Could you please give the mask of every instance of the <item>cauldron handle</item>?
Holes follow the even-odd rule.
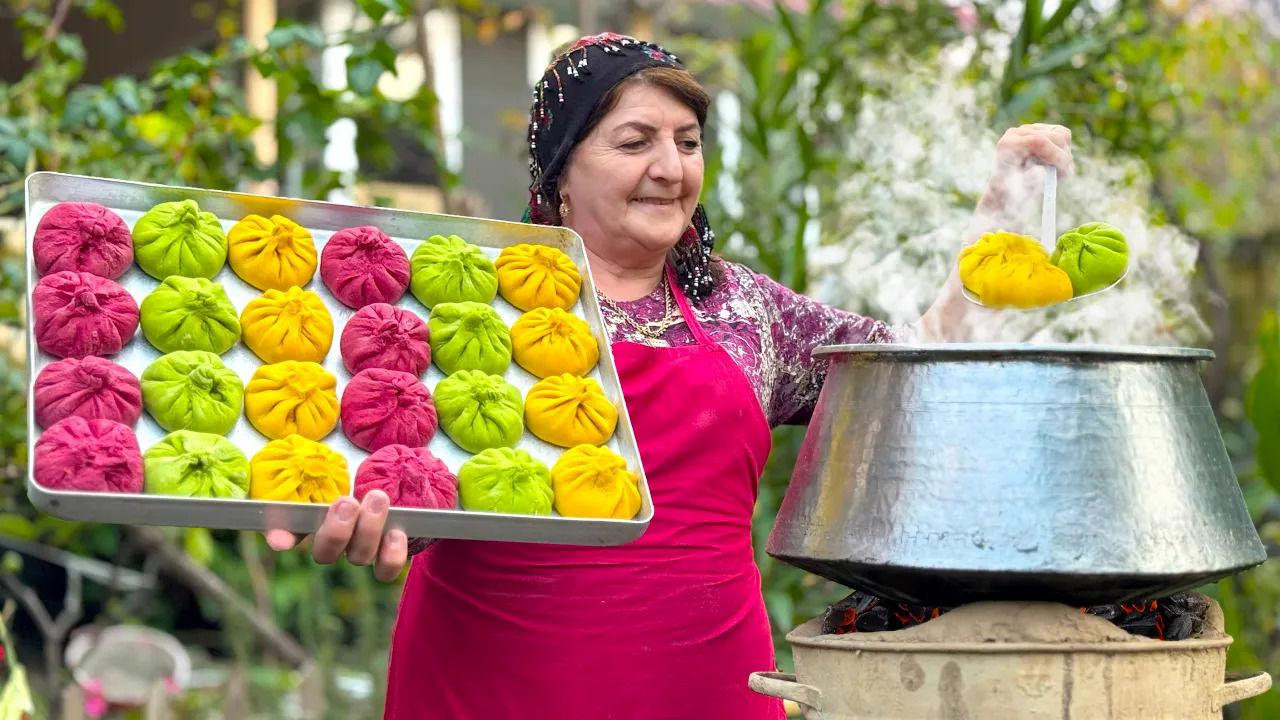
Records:
[[[808,685],[796,682],[796,675],[792,673],[764,672],[754,672],[750,675],[748,685],[754,692],[787,700],[791,700],[807,708],[821,711],[822,692],[818,689]]]
[[[1217,689],[1217,704],[1221,707],[1262,694],[1272,686],[1272,679],[1269,673],[1260,670],[1249,673],[1245,672],[1228,673],[1224,684]]]

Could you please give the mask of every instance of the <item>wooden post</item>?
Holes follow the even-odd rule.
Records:
[[[595,0],[577,0],[579,35],[586,35],[594,34],[599,32],[599,22],[597,8]]]
[[[245,95],[249,115],[263,122],[254,131],[251,137],[259,164],[266,165],[274,164],[279,156],[275,125],[278,103],[276,82],[262,76],[250,62],[245,69]],[[252,47],[265,50],[267,33],[275,26],[277,18],[277,0],[244,0],[244,35]],[[257,194],[278,194],[279,181],[270,180],[251,184],[247,191]]]

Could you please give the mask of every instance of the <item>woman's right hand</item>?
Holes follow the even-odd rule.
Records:
[[[408,540],[404,531],[397,527],[386,528],[386,524],[390,503],[388,496],[382,491],[372,490],[360,501],[348,496],[342,497],[331,504],[319,529],[315,532],[312,547],[312,555],[317,563],[331,564],[345,554],[351,563],[357,565],[373,564],[375,578],[388,583],[398,577],[408,559]],[[303,539],[287,530],[271,529],[265,535],[268,545],[280,552],[294,547]]]

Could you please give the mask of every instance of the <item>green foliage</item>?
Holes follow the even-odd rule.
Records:
[[[95,85],[83,82],[86,57],[81,39],[64,31],[49,0],[0,0],[16,17],[27,68],[21,79],[0,86],[0,216],[21,212],[25,175],[40,169],[232,190],[245,181],[283,178],[287,195],[321,198],[340,181],[320,163],[327,128],[341,117],[356,122],[361,171],[377,170],[398,160],[390,138],[415,138],[438,159],[437,98],[426,85],[407,101],[390,101],[376,86],[384,72],[395,72],[396,52],[387,39],[394,28],[414,20],[412,0],[361,0],[361,15],[349,30],[327,36],[315,27],[284,20],[269,33],[265,47],[255,48],[239,35],[237,6],[213,19],[220,38],[212,50],[193,49],[156,63],[146,78],[114,77]],[[375,692],[366,704],[348,706],[333,682],[322,683],[335,716],[370,716],[380,708],[386,651],[399,586],[377,582],[367,568],[345,564],[320,568],[304,553],[269,553],[259,534],[170,529],[166,537],[246,598],[252,598],[284,630],[296,637],[327,673],[341,666],[368,679]],[[0,532],[86,555],[137,563],[120,527],[59,520],[36,512],[24,496],[26,376],[18,353],[0,364]],[[249,114],[240,78],[251,68],[276,82],[279,104],[275,125],[277,156],[270,164],[259,161],[251,138],[261,123]],[[246,624],[217,603],[198,598],[204,618],[221,626],[223,650],[249,668],[262,665],[262,651]],[[178,621],[170,597],[141,608],[112,595],[85,599],[103,606],[99,622],[139,621],[164,628]],[[24,291],[22,258],[0,260],[0,319],[16,323]],[[267,667],[254,672],[251,683],[258,708],[275,707],[296,676]],[[325,86],[319,75],[319,53],[333,46],[349,46],[345,90]],[[74,9],[118,29],[124,20],[117,6],[105,0],[75,0]],[[437,161],[446,190],[460,180]]]
[[[1280,326],[1275,312],[1267,312],[1258,331],[1258,348],[1263,363],[1249,385],[1246,397],[1246,413],[1257,434],[1257,463],[1262,475],[1276,492],[1280,494]]]
[[[813,0],[806,13],[795,13],[776,1],[771,22],[741,38],[725,57],[702,59],[715,68],[708,75],[733,90],[741,106],[741,154],[731,168],[713,149],[704,186],[712,190],[727,183],[743,211],[732,211],[719,202],[710,202],[708,210],[721,236],[733,239],[740,258],[801,292],[807,284],[806,246],[822,208],[834,202],[835,177],[850,165],[841,140],[856,119],[862,96],[878,90],[867,83],[872,70],[926,56],[959,36],[951,10],[941,2],[912,3],[911,7],[871,0],[839,4],[823,0]]]

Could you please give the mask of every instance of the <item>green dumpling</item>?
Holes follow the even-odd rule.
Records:
[[[247,496],[250,479],[248,458],[230,441],[219,435],[183,430],[179,430],[168,435],[144,453],[145,493],[197,497],[242,499]]]
[[[241,329],[238,314],[221,286],[207,279],[170,276],[146,297],[140,305],[140,322],[144,335],[151,344],[163,352],[182,350],[202,350],[221,354],[230,349],[240,339]]]
[[[147,212],[137,221],[132,233],[136,263],[148,274],[158,279],[163,279],[173,275],[210,278],[216,275],[225,263],[228,251],[228,243],[220,223],[213,213],[201,210],[193,199],[159,203]]]
[[[489,304],[495,299],[498,288],[497,273],[493,262],[480,248],[455,235],[445,236],[433,235],[416,248],[411,258],[411,291],[427,308],[434,308],[437,304],[468,301]]]
[[[1128,251],[1126,238],[1117,227],[1104,223],[1089,223],[1064,233],[1058,240],[1050,262],[1066,272],[1071,281],[1074,297],[1106,288],[1120,279],[1127,269]]]
[[[217,354],[206,351],[176,351],[163,356],[148,366],[141,376],[141,388],[145,410],[167,431],[188,430],[208,433],[225,434],[234,427],[240,416],[243,398],[243,385],[236,373],[225,366]]]
[[[442,303],[432,308],[428,321],[429,339],[433,360],[447,375],[464,370],[477,370],[496,375],[504,374],[510,364],[512,353],[512,343],[509,330],[492,306],[476,302]]]
[[[462,506],[465,510],[534,515],[550,515],[554,493],[549,468],[524,451],[510,448],[497,448],[482,451],[462,465],[458,473],[458,489]]]
[[[476,453],[489,448],[514,446],[523,435],[523,401],[519,390],[498,376],[476,371],[462,370],[440,381],[436,387],[434,397],[440,426],[457,445],[468,452]]]

